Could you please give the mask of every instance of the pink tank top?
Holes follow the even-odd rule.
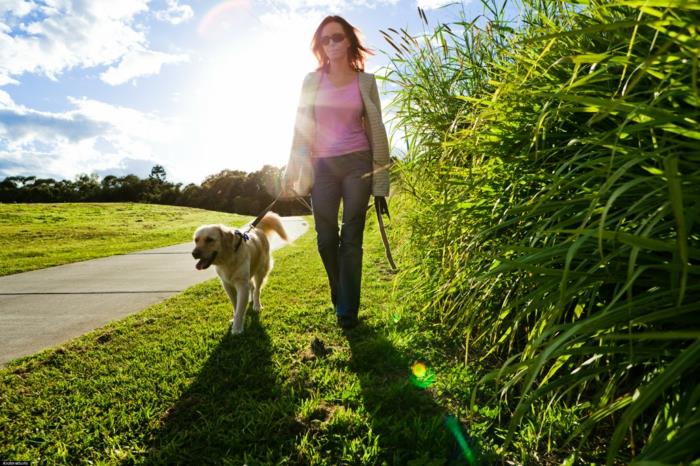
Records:
[[[356,75],[354,80],[347,85],[337,88],[332,84],[326,73],[322,74],[315,102],[315,138],[312,152],[314,157],[332,157],[370,149],[369,141],[362,125],[363,104],[359,87],[359,79]]]

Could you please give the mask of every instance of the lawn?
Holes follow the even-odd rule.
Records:
[[[181,207],[145,204],[123,203],[79,204],[0,204],[0,276],[73,262],[180,243],[191,240],[191,236],[196,227],[205,223],[221,223],[239,225],[250,219],[238,215]]]
[[[465,371],[458,366],[441,371],[435,366],[440,350],[429,328],[419,329],[408,316],[402,316],[392,301],[392,274],[388,271],[373,220],[366,231],[362,326],[345,333],[337,327],[329,302],[322,265],[316,253],[313,229],[289,246],[275,252],[275,267],[262,297],[264,309],[260,314],[249,312],[244,335],[233,337],[227,334],[232,309],[218,281],[213,280],[200,284],[173,298],[51,350],[14,362],[0,372],[0,460],[31,460],[33,464],[367,464],[467,464],[455,439],[463,434],[447,420],[446,386],[465,382]]]

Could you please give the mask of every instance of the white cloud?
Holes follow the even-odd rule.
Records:
[[[27,0],[3,0],[0,4],[0,16],[6,15],[6,13],[17,17],[21,17],[28,14],[38,6],[31,1]]]
[[[347,0],[273,0],[272,3],[278,7],[285,7],[292,11],[298,11],[304,9],[318,9],[338,11],[348,4]]]
[[[39,150],[32,150],[28,149],[23,151],[20,156],[17,152],[11,151],[4,151],[0,150],[0,178],[8,176],[36,176],[39,178],[64,178],[56,173],[51,171],[49,167],[52,159],[50,154],[47,154]]]
[[[14,107],[15,105],[11,97],[7,92],[0,90],[0,109],[6,109]]]
[[[457,2],[454,0],[417,0],[417,6],[422,9],[427,10],[436,9],[441,7],[453,3]]]
[[[192,8],[188,5],[179,5],[177,0],[167,0],[167,9],[158,11],[155,14],[157,19],[161,21],[165,21],[175,25],[185,22],[192,18],[194,15]]]
[[[36,142],[46,143],[56,140],[63,140],[75,143],[88,138],[96,136],[107,129],[106,125],[102,123],[89,118],[79,112],[73,111],[61,113],[43,112],[30,109],[16,104],[8,93],[0,91],[0,139],[7,140],[10,147],[18,147]]]
[[[26,73],[42,74],[54,80],[65,71],[75,67],[87,68],[125,62],[117,65],[112,72],[106,74],[108,80],[121,83],[126,80],[114,78],[115,74],[123,77],[129,74],[126,70],[131,70],[131,77],[139,69],[151,75],[156,65],[146,66],[143,57],[139,61],[132,56],[150,52],[159,70],[163,63],[175,63],[183,61],[182,56],[150,51],[143,27],[137,21],[137,17],[148,10],[148,0],[90,0],[86,1],[66,0],[47,2],[41,6],[19,6],[14,4],[3,7],[20,17],[9,32],[7,28],[0,29],[0,85],[16,82],[13,78]],[[135,60],[140,66],[133,66]]]
[[[113,85],[118,85],[127,82],[136,77],[158,74],[164,64],[171,64],[189,61],[188,55],[174,55],[142,49],[131,51],[122,57],[118,65],[109,67],[100,77],[104,82]]]
[[[68,101],[76,107],[76,111],[88,119],[106,123],[117,130],[111,134],[102,135],[109,141],[117,141],[121,138],[127,138],[144,143],[161,143],[166,142],[170,139],[173,128],[173,122],[165,120],[157,115],[142,112],[131,108],[113,105],[92,99],[82,98],[78,99],[69,97]]]
[[[310,9],[326,12],[331,12],[335,13],[349,11],[355,7],[374,8],[380,5],[392,5],[398,3],[399,0],[267,0],[268,4],[278,9],[289,10],[293,12],[297,12]]]
[[[31,140],[50,141],[58,139],[75,143],[87,138],[94,137],[107,129],[105,125],[87,119],[82,115],[73,112],[62,114],[53,114],[49,112],[0,110],[0,136],[13,141],[13,145],[21,145]]]
[[[67,98],[73,108],[65,112],[39,112],[14,103],[8,93],[0,91],[0,176],[27,174],[43,177],[66,178],[70,179],[79,173],[110,173],[123,173],[128,170],[158,163],[167,167],[169,160],[163,160],[164,148],[171,144],[178,145],[183,132],[178,122],[125,107],[117,106],[86,98]]]
[[[302,14],[291,10],[286,12],[268,13],[260,15],[259,20],[264,29],[262,32],[266,35],[274,32],[297,43],[302,37],[306,36],[307,48],[310,43],[313,32],[315,28],[324,16],[323,12],[316,10]]]

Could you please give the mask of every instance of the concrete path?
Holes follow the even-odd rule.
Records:
[[[13,360],[59,344],[146,308],[184,290],[193,285],[217,276],[214,267],[199,272],[195,268],[195,261],[190,254],[194,244],[190,242],[173,246],[92,260],[0,277],[0,367]],[[300,217],[283,217],[283,222],[290,241],[294,241],[308,229],[308,223]],[[286,244],[274,233],[270,239],[272,250],[277,249]]]

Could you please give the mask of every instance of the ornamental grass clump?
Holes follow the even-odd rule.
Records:
[[[396,126],[408,135],[408,152],[400,165],[403,190],[413,199],[408,250],[421,251],[402,275],[425,317],[441,323],[453,336],[468,338],[469,360],[498,361],[481,383],[497,387],[509,412],[508,445],[525,417],[546,417],[548,410],[566,406],[579,413],[579,422],[566,434],[570,450],[581,453],[596,438],[605,438],[606,451],[600,459],[609,464],[641,460],[683,463],[700,457],[700,227],[700,96],[698,89],[700,3],[693,1],[622,0],[614,2],[526,2],[517,26],[503,20],[503,8],[488,4],[484,18],[439,25],[419,38],[398,30],[385,35],[396,51],[387,80],[395,86]]]

